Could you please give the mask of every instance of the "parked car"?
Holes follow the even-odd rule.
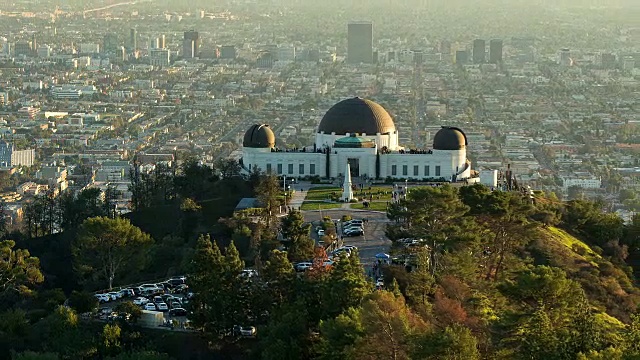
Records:
[[[106,294],[106,295],[110,297],[112,301],[114,301],[120,298],[122,298],[120,297],[118,292],[110,292]]]
[[[145,305],[150,302],[149,301],[147,298],[143,297],[138,297],[134,299],[133,302],[135,305],[139,305],[140,306]]]
[[[144,310],[153,311],[157,311],[156,305],[150,302],[144,305]]]
[[[364,231],[359,229],[354,229],[352,230],[348,230],[343,233],[345,236],[349,237],[360,236],[364,235]]]
[[[188,313],[186,309],[182,308],[174,308],[169,311],[169,315],[172,316],[187,316]]]
[[[126,289],[121,289],[119,293],[121,294],[121,298],[124,297],[134,297],[135,295],[135,291],[134,293],[133,289],[128,288]]]
[[[318,230],[317,233],[318,237],[321,237],[325,235],[325,231],[321,229],[322,230]]]
[[[168,303],[171,309],[180,308],[184,307],[183,306],[183,304],[179,301],[170,301],[172,302]]]
[[[240,335],[244,337],[252,337],[256,335],[256,328],[252,326],[244,326],[240,328]]]
[[[305,271],[312,267],[312,263],[310,262],[302,262],[295,264],[294,269],[299,272]]]
[[[166,303],[162,302],[155,304],[158,311],[164,312],[169,310],[168,305]]]
[[[111,301],[111,297],[109,295],[105,294],[95,294],[94,297],[96,297],[98,299],[99,303],[105,303]]]
[[[157,304],[159,303],[163,303],[164,301],[164,299],[160,296],[155,296],[153,299],[153,303]]]

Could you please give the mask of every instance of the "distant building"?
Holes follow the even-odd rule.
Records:
[[[93,95],[97,90],[95,86],[91,85],[86,86],[66,85],[62,85],[51,88],[51,96],[56,99],[66,99],[75,100],[79,99],[83,95]]]
[[[274,59],[274,58],[271,52],[267,51],[264,51],[259,54],[257,59],[256,62],[256,66],[260,68],[269,68],[273,67]]]
[[[220,58],[223,59],[235,59],[237,55],[236,53],[236,49],[234,45],[225,45],[227,46],[222,46],[220,49]]]
[[[38,47],[37,52],[37,56],[41,58],[47,58],[51,56],[51,47],[45,44]]]
[[[466,65],[467,64],[469,60],[469,56],[468,51],[464,50],[458,50],[457,52],[456,50],[455,60],[456,64],[462,65]]]
[[[20,41],[15,44],[14,48],[14,52],[15,56],[30,56],[33,54],[33,50],[32,43],[29,41]]]
[[[601,66],[606,69],[614,69],[616,66],[616,55],[609,53],[603,53],[600,58]]]
[[[80,53],[83,54],[96,54],[100,52],[100,49],[98,44],[94,43],[81,43],[79,47],[80,49]]]
[[[27,166],[33,166],[35,159],[35,149],[16,150],[13,144],[11,143],[0,140],[0,167]]]
[[[373,63],[373,43],[372,22],[368,21],[361,21],[359,22],[350,22],[348,25],[348,35],[347,62],[351,64],[366,63]]]
[[[135,52],[137,49],[137,31],[135,28],[131,28],[133,29],[130,29],[129,44],[129,49],[133,52]]]
[[[195,31],[188,31],[184,32],[183,43],[183,59],[190,59],[198,57],[198,53],[200,42],[199,33]]]
[[[170,51],[167,49],[155,48],[157,49],[151,49],[149,53],[149,61],[150,65],[164,67],[169,66],[170,62]]]
[[[503,41],[500,39],[492,39],[491,41],[490,39],[489,52],[489,59],[490,63],[497,64],[502,62],[503,60]]]
[[[559,65],[563,66],[567,66],[567,67],[572,65],[571,53],[569,48],[564,48],[559,51],[558,60]]]
[[[159,39],[159,48],[164,49],[166,48],[166,39],[165,35],[161,35],[158,39]]]
[[[474,63],[477,64],[481,64],[486,62],[486,45],[485,40],[480,39],[476,39],[473,43],[472,58]]]
[[[117,35],[114,33],[109,33],[104,36],[103,41],[103,51],[109,53],[115,53],[118,49],[119,46],[118,39]]]

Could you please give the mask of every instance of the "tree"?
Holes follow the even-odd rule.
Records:
[[[460,227],[464,215],[470,209],[459,198],[456,189],[450,186],[411,189],[407,198],[400,201],[388,215],[391,220],[396,220],[396,224],[388,225],[388,232],[398,233],[397,228],[405,229],[406,233],[411,237],[425,239],[430,246],[429,271],[435,275],[437,270],[439,258],[449,244],[465,231]]]
[[[478,348],[478,341],[468,328],[459,325],[445,327],[444,331],[430,332],[417,336],[414,345],[412,353],[414,358],[429,360],[475,360],[480,359],[480,354]]]
[[[490,240],[485,249],[485,257],[486,279],[497,280],[506,266],[508,258],[514,250],[528,242],[531,238],[535,224],[530,223],[527,218],[533,209],[531,205],[519,194],[511,192],[494,191],[486,197],[485,205],[482,212],[478,217],[478,221],[490,231],[488,235]]]
[[[362,325],[361,318],[361,308],[350,308],[343,313],[332,319],[321,321],[319,325],[320,333],[320,341],[317,348],[320,360],[354,360],[358,358],[353,352],[353,347],[358,339],[365,335],[365,330]]]
[[[279,197],[280,195],[280,189],[279,182],[276,176],[271,174],[266,174],[261,177],[259,184],[255,190],[260,205],[263,209],[263,218],[268,228],[270,228],[281,204]]]
[[[44,281],[44,277],[40,271],[40,263],[38,258],[30,256],[29,250],[18,249],[14,250],[15,242],[10,240],[5,240],[0,242],[0,299],[4,299],[11,294],[22,294],[30,291],[29,287],[40,283]]]
[[[292,296],[294,289],[293,285],[295,280],[295,273],[292,265],[287,258],[287,253],[277,250],[272,250],[267,261],[261,271],[261,276],[264,281],[269,284],[268,289],[270,296],[271,303],[276,307],[284,303],[288,303]]]
[[[287,250],[289,260],[293,262],[298,262],[312,258],[315,245],[314,241],[310,237],[311,224],[305,224],[302,214],[296,210],[292,210],[284,217],[282,219],[280,227]]]
[[[102,334],[102,353],[106,355],[109,354],[115,354],[119,352],[120,348],[121,328],[116,324],[106,324],[103,329]]]
[[[6,204],[2,201],[0,199],[0,240],[2,240],[7,232],[8,228],[7,229],[8,223],[6,213]]]
[[[121,353],[116,356],[106,358],[109,360],[172,360],[167,354],[163,354],[153,351],[136,351],[129,353]]]
[[[142,315],[142,310],[138,306],[134,304],[130,301],[126,301],[116,304],[115,311],[121,314],[130,314],[130,321],[135,324]]]
[[[69,305],[77,312],[81,314],[85,313],[90,312],[97,308],[99,304],[98,300],[92,293],[86,292],[82,292],[74,290],[71,294],[69,298]]]
[[[226,253],[223,257],[216,243],[211,241],[210,236],[201,236],[198,241],[188,277],[189,285],[195,295],[191,305],[194,313],[193,317],[194,325],[201,327],[209,334],[219,336],[229,330],[235,325],[247,323],[248,307],[251,295],[246,293],[248,286],[248,277],[243,274],[244,264],[240,258],[237,250],[232,242],[226,249]]]
[[[79,326],[79,320],[77,314],[72,310],[61,305],[51,314],[34,325],[35,333],[35,340],[41,344],[42,350],[56,353],[65,358],[82,358],[95,350],[91,341]]]
[[[308,359],[311,348],[309,341],[309,323],[307,313],[304,306],[298,303],[294,303],[281,308],[275,315],[264,330],[264,336],[260,342],[261,355],[261,359],[266,360],[287,360]]]
[[[211,241],[209,235],[201,235],[198,239],[195,252],[190,267],[188,279],[188,284],[194,293],[194,297],[191,302],[191,307],[193,311],[193,319],[195,327],[201,327],[210,332],[209,325],[217,319],[211,319],[211,315],[208,311],[208,307],[217,305],[211,303],[211,298],[215,296],[215,292],[219,287],[217,276],[222,272],[223,258],[221,253],[216,243]]]
[[[358,307],[366,295],[370,293],[371,289],[371,285],[365,276],[357,251],[353,251],[349,257],[339,257],[334,264],[325,285],[322,304],[325,308],[325,318],[332,318],[352,307]]]
[[[371,294],[363,304],[361,314],[361,321],[365,334],[356,341],[353,351],[357,359],[409,359],[410,351],[410,339],[425,330],[426,324],[407,307],[402,297],[397,297],[386,291],[378,291]]]
[[[128,220],[121,218],[112,219],[105,217],[96,217],[85,220],[79,229],[77,237],[72,246],[75,269],[82,274],[88,274],[94,277],[106,279],[108,283],[108,288],[112,289],[115,277],[144,267],[147,250],[153,241],[150,236],[131,224]]]

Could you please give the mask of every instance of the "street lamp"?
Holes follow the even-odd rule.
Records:
[[[405,198],[407,197],[408,191],[408,179],[405,179]]]

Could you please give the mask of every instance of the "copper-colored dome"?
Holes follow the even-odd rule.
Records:
[[[253,124],[247,131],[244,136],[243,141],[243,147],[258,148],[273,148],[275,145],[275,136],[273,132],[267,124]]]
[[[438,131],[434,137],[433,144],[433,150],[460,150],[466,148],[468,142],[465,133],[461,129],[454,127],[447,127],[443,126],[441,130]]]
[[[387,111],[380,105],[370,100],[354,97],[340,102],[331,107],[323,117],[318,128],[318,132],[323,132],[327,134],[335,133],[341,135],[357,133],[362,134],[373,135],[379,133],[383,134],[395,132],[396,130],[393,120]]]

